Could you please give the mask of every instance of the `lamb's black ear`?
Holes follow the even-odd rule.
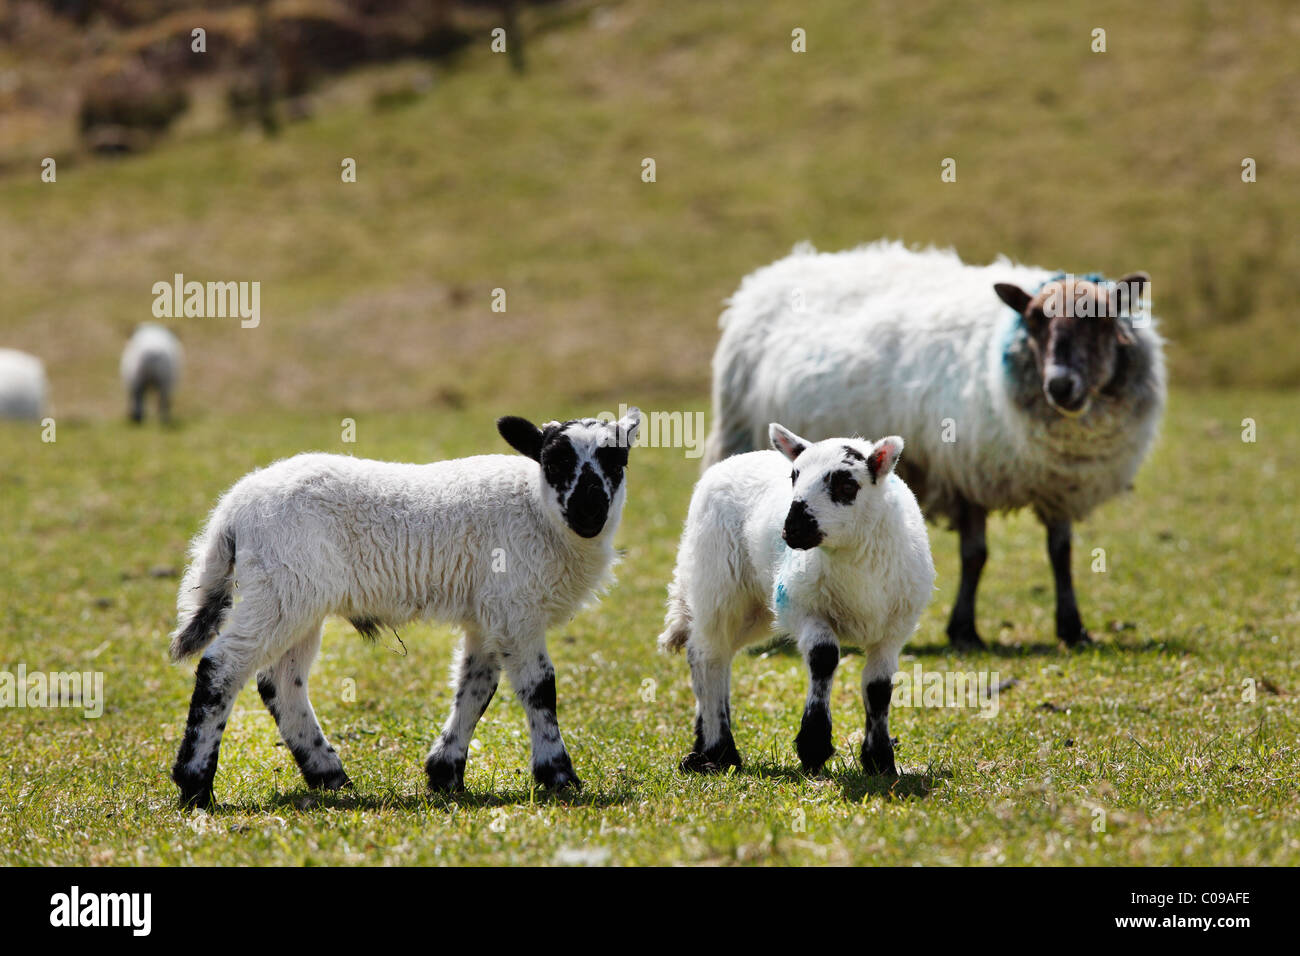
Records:
[[[542,431],[535,425],[526,419],[518,416],[505,416],[498,419],[497,423],[498,431],[507,443],[522,454],[536,461],[540,461],[542,442]]]
[[[994,288],[1000,299],[1019,314],[1023,315],[1032,297],[1018,286],[1010,283],[995,283]]]

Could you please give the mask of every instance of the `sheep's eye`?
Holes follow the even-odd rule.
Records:
[[[859,483],[846,471],[836,471],[829,478],[829,483],[830,496],[833,502],[844,505],[851,504],[855,499],[860,487]]]

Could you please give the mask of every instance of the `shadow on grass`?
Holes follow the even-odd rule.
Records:
[[[1139,642],[1121,643],[1112,635],[1108,635],[1083,646],[1071,648],[1060,641],[1020,644],[989,643],[986,649],[974,652],[956,652],[947,644],[907,645],[902,653],[918,657],[952,657],[964,660],[975,660],[985,655],[1003,659],[1050,657],[1068,658],[1093,656],[1109,658],[1151,653],[1189,654],[1195,652],[1179,641],[1147,640]]]
[[[905,646],[903,654],[929,658],[953,657],[963,660],[974,660],[983,655],[1004,659],[1051,657],[1067,658],[1092,654],[1103,657],[1148,653],[1186,654],[1195,652],[1178,641],[1160,640],[1146,640],[1121,643],[1122,636],[1107,632],[1090,644],[1071,649],[1058,640],[1031,643],[1003,644],[992,640],[984,650],[972,652],[956,652],[947,643],[933,644],[910,644]],[[772,656],[799,658],[801,654],[796,644],[788,638],[780,637],[746,649],[745,653],[753,657]],[[842,658],[862,654],[861,650],[854,645],[841,645]]]
[[[456,808],[478,809],[510,806],[552,804],[577,807],[607,807],[626,804],[642,797],[629,787],[609,790],[553,793],[547,790],[518,787],[505,788],[497,791],[463,791],[451,794],[439,794],[427,792],[401,793],[394,791],[367,793],[350,789],[330,792],[315,791],[301,787],[292,791],[280,792],[265,800],[219,803],[213,813],[252,814],[274,811],[353,810],[415,812],[446,812]]]
[[[951,778],[951,771],[928,768],[921,773],[905,772],[898,776],[866,773],[855,762],[840,769],[811,776],[795,767],[764,763],[745,766],[736,772],[740,775],[761,779],[783,780],[794,783],[807,783],[819,780],[830,780],[839,786],[843,800],[860,804],[868,795],[889,799],[921,799],[929,795],[942,780]]]

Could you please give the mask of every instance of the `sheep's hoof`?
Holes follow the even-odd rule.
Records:
[[[887,748],[880,748],[870,751],[864,748],[861,753],[860,758],[864,773],[874,775],[898,776],[894,760],[892,745]]]
[[[353,788],[353,782],[342,768],[327,774],[314,774],[306,778],[309,788],[328,791],[334,791]]]
[[[186,782],[177,782],[180,787],[179,808],[183,810],[200,809],[210,809],[214,803],[213,785],[211,781]]]
[[[684,757],[679,765],[679,771],[683,773],[714,774],[724,773],[730,767],[740,768],[742,764],[739,754],[733,747],[722,749],[715,754],[704,752],[693,751]]]
[[[567,754],[566,753],[546,764],[535,766],[533,770],[534,779],[540,787],[557,792],[562,791],[579,792],[582,788],[582,784],[575,771]]]
[[[968,628],[949,629],[948,634],[952,649],[958,652],[979,651],[987,649],[987,645],[972,626]]]
[[[1096,642],[1091,637],[1088,631],[1084,628],[1080,627],[1073,635],[1060,635],[1070,649],[1094,646]]]
[[[825,762],[835,753],[832,737],[829,715],[822,711],[816,714],[805,715],[800,731],[795,740],[795,747],[805,774],[813,775],[820,771]]]
[[[425,767],[430,790],[437,793],[452,793],[464,790],[463,778],[465,765],[463,759],[453,761],[429,759],[426,763]]]

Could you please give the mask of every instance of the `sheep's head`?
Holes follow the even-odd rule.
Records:
[[[548,423],[540,428],[524,418],[509,415],[498,420],[498,429],[503,438],[515,449],[538,463],[541,471],[543,500],[573,532],[583,538],[594,538],[604,530],[612,510],[617,520],[625,499],[623,474],[640,422],[640,411],[632,407],[623,419],[613,422],[592,418]]]
[[[1135,344],[1128,303],[1139,303],[1149,276],[1141,272],[1130,274],[1113,284],[1069,277],[1047,281],[1033,296],[1011,283],[997,283],[994,287],[1001,300],[1021,315],[1047,404],[1065,416],[1085,415],[1093,396],[1108,385],[1116,372],[1119,349]]]
[[[772,446],[792,462],[792,500],[781,535],[789,547],[800,551],[820,546],[834,547],[859,541],[880,507],[885,479],[891,474],[903,448],[903,439],[892,435],[873,443],[862,439],[831,439],[815,443],[809,442],[775,422],[768,427]]]

